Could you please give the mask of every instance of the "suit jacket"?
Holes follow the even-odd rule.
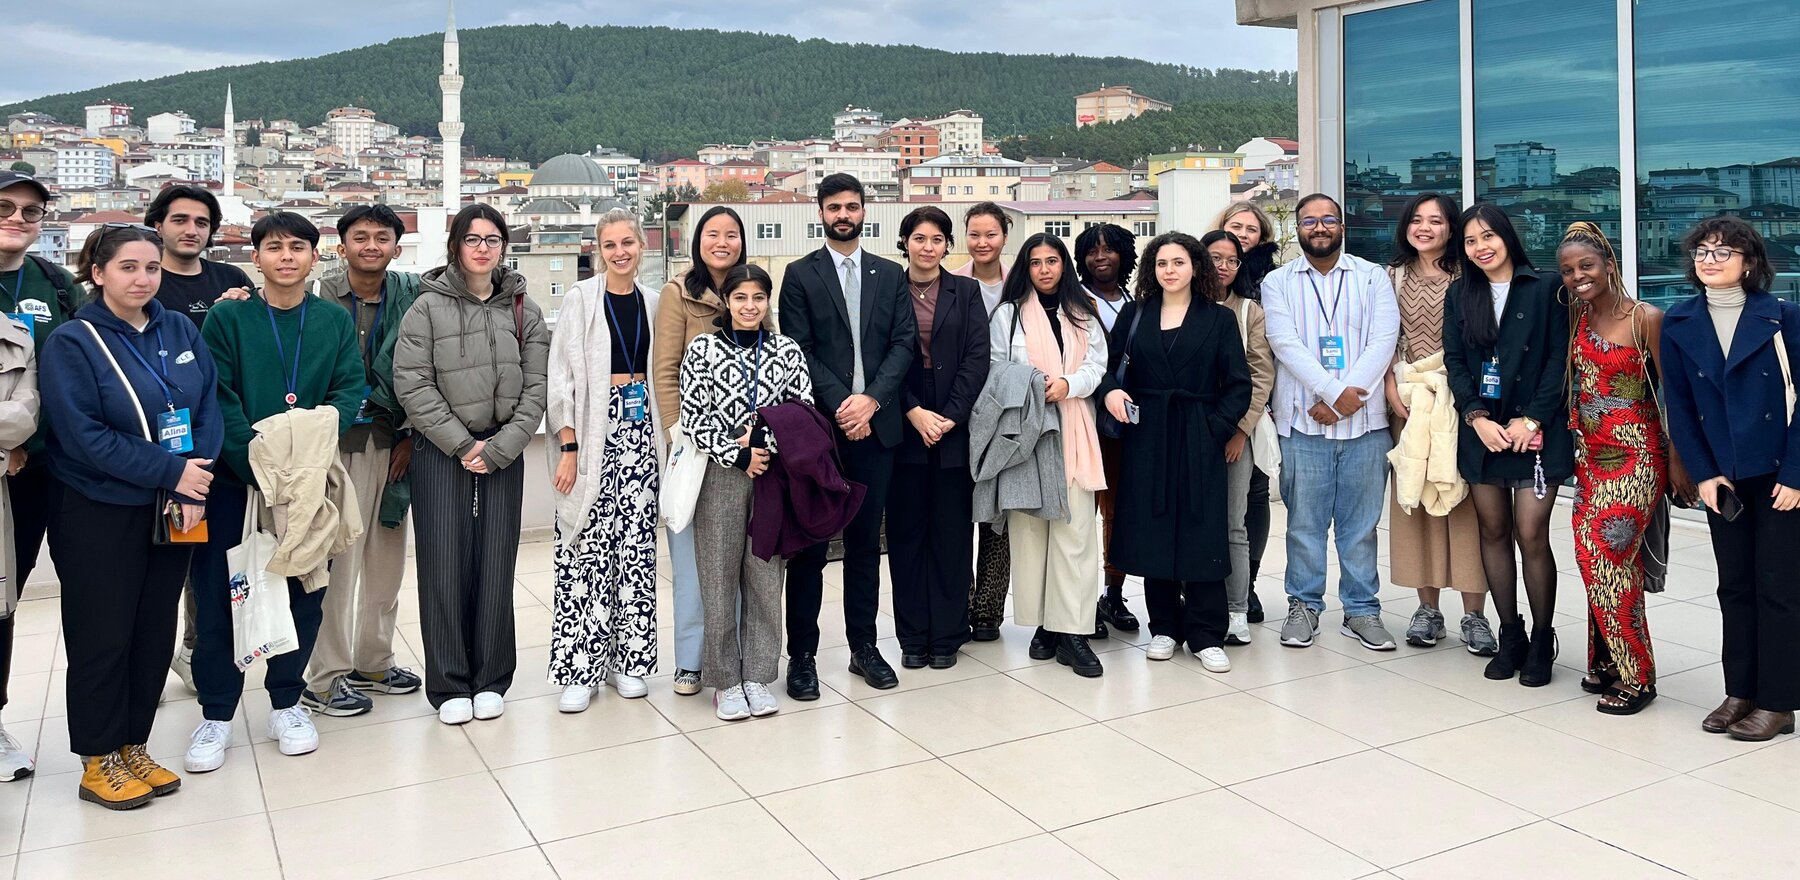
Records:
[[[1800,307],[1780,301],[1766,292],[1749,290],[1734,333],[1729,357],[1722,350],[1702,293],[1670,307],[1666,313],[1660,351],[1670,435],[1690,475],[1697,483],[1720,475],[1735,480],[1775,473],[1781,486],[1800,487],[1800,421],[1788,420],[1780,361],[1773,346],[1778,332],[1787,351],[1791,374],[1800,361]]]
[[[979,284],[970,278],[940,272],[939,292],[933,313],[930,369],[926,369],[915,329],[914,355],[902,388],[901,416],[917,405],[951,420],[956,426],[936,444],[940,468],[967,469],[969,457],[968,419],[986,380],[990,367],[987,313]],[[898,456],[899,463],[918,464],[927,462],[927,448],[920,433],[903,417],[903,440]]]
[[[778,453],[771,458],[768,470],[753,482],[752,511],[748,526],[752,553],[766,562],[778,555],[786,559],[807,548],[831,540],[855,517],[867,492],[865,485],[845,479],[836,451],[836,433],[833,421],[803,401],[793,401],[759,409],[759,416],[775,439]]]
[[[818,408],[835,425],[834,412],[852,394],[854,344],[834,253],[826,246],[791,264],[783,276],[779,296],[780,331],[797,342],[806,356]],[[889,449],[901,443],[903,417],[901,388],[916,345],[916,320],[909,302],[904,269],[896,263],[863,250],[861,265],[861,350],[866,393],[880,404],[871,421],[872,437]]]
[[[1540,422],[1543,435],[1542,464],[1546,480],[1553,484],[1573,475],[1573,441],[1569,427],[1565,378],[1570,339],[1569,309],[1559,297],[1560,277],[1555,271],[1521,267],[1516,270],[1501,317],[1495,346],[1469,346],[1463,338],[1460,297],[1465,279],[1455,280],[1447,293],[1443,334],[1446,370],[1460,416],[1476,410],[1487,410],[1492,420],[1503,425],[1522,415]],[[1460,426],[1457,455],[1459,472],[1472,484],[1494,479],[1531,480],[1537,453],[1489,452],[1469,425]],[[1502,396],[1497,400],[1482,398],[1478,390],[1483,364],[1498,357]]]

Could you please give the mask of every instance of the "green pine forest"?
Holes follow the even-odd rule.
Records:
[[[1090,152],[1089,158],[1123,162],[1191,142],[1238,144],[1253,134],[1291,133],[1296,118],[1293,71],[1214,70],[1121,58],[948,52],[909,46],[852,45],[766,34],[644,27],[572,27],[558,24],[492,27],[460,31],[466,151],[538,161],[604,144],[651,161],[687,155],[706,143],[815,136],[829,132],[831,114],[850,104],[869,107],[889,117],[927,117],[966,107],[983,114],[990,137],[1024,137],[1011,152]],[[42,98],[0,108],[0,115],[31,109],[79,123],[85,105],[106,99],[129,102],[139,123],[160,111],[185,110],[204,126],[221,125],[225,85],[233,86],[238,117],[320,123],[329,109],[346,104],[362,105],[409,134],[437,134],[442,34],[428,34],[318,57],[200,71]],[[1073,130],[1073,95],[1107,84],[1121,84],[1182,107],[1165,119]]]

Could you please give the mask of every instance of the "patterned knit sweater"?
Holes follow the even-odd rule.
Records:
[[[740,344],[727,331],[697,336],[688,347],[680,366],[681,408],[680,423],[699,448],[722,467],[740,467],[742,447],[736,442],[753,420],[755,409],[797,400],[813,403],[813,387],[802,350],[790,337],[767,333],[759,346],[752,337],[748,345]],[[749,389],[755,388],[754,407]],[[774,452],[772,437],[767,447]]]

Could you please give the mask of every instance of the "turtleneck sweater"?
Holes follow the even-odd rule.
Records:
[[[1708,311],[1712,321],[1723,352],[1728,358],[1732,342],[1746,299],[1746,293],[1740,285],[1731,287],[1707,288],[1705,293]]]

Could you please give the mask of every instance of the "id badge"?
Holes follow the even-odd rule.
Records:
[[[1319,336],[1319,355],[1321,366],[1327,369],[1340,370],[1346,368],[1345,345],[1344,337],[1340,335]]]
[[[1482,364],[1482,375],[1480,381],[1480,396],[1485,399],[1498,401],[1501,396],[1501,377],[1497,360],[1490,360]]]
[[[632,382],[622,387],[621,391],[624,417],[626,421],[635,423],[643,421],[646,417],[647,386],[641,382]]]
[[[372,386],[365,384],[363,395],[357,411],[353,420],[353,425],[365,425],[372,424],[374,420],[372,414],[369,413],[369,403],[372,392]]]
[[[21,325],[33,338],[35,343],[35,325],[36,321],[33,316],[28,313],[22,312],[16,312],[14,313],[6,313],[6,317]]]
[[[176,454],[187,454],[194,450],[189,409],[183,408],[157,413],[157,429],[159,445],[167,451]]]

